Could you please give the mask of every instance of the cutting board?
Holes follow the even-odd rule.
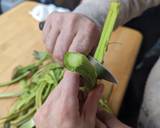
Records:
[[[0,82],[6,81],[10,79],[13,69],[18,65],[26,65],[34,62],[32,55],[33,50],[45,50],[43,45],[42,38],[42,34],[38,28],[38,24],[29,14],[32,8],[38,4],[34,2],[25,2],[8,12],[0,16]],[[114,113],[118,113],[127,85],[134,63],[142,40],[142,35],[138,32],[134,30],[125,27],[121,27],[113,33],[110,43],[108,51],[105,57],[104,65],[113,72],[113,73],[117,78],[119,82],[118,86],[113,88],[110,83],[104,82],[106,85],[105,91],[105,95],[109,95],[109,101]],[[7,114],[10,107],[12,106],[16,99],[12,98],[13,99],[0,99],[0,117],[1,117]],[[0,93],[10,91],[16,91],[19,89],[15,86],[10,87],[0,88]],[[108,91],[112,90],[111,95]]]

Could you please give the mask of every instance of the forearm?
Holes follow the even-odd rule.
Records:
[[[142,12],[149,8],[157,5],[160,4],[160,0],[120,0],[121,7],[120,10],[120,14],[117,23],[117,25],[122,25],[131,19],[141,14],[142,14]],[[87,16],[94,21],[101,27],[103,25],[105,18],[107,14],[107,11],[109,7],[109,2],[112,0],[82,0],[82,2],[73,12],[80,13]]]

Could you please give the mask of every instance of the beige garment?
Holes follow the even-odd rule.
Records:
[[[147,81],[145,89],[143,102],[142,105],[140,112],[139,120],[138,125],[139,128],[160,128],[160,57],[159,59],[153,68],[151,72]]]
[[[131,19],[140,15],[147,9],[160,4],[160,0],[116,0],[118,1],[120,1],[121,6],[120,10],[120,14],[117,22],[117,26],[120,25],[122,25],[129,21]],[[105,18],[107,14],[107,9],[108,11],[110,1],[115,1],[115,0],[83,0],[82,2],[73,12],[79,13],[87,16],[95,22],[98,26],[102,27]]]

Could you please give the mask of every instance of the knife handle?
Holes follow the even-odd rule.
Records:
[[[45,21],[43,21],[39,23],[39,29],[42,31],[44,27],[45,23]]]

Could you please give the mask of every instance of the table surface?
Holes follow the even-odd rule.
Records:
[[[25,2],[8,12],[0,16],[0,82],[6,81],[10,79],[12,71],[17,65],[26,65],[34,62],[32,55],[33,50],[44,50],[42,39],[42,34],[39,30],[38,26],[38,22],[33,19],[29,14],[29,11],[38,3],[32,2]],[[109,68],[117,78],[119,82],[118,86],[112,88],[112,84],[107,82],[103,83],[107,85],[105,89],[105,95],[109,95],[109,91],[112,89],[112,93],[110,96],[109,101],[112,108],[115,113],[118,113],[127,85],[134,63],[141,43],[142,37],[140,33],[134,30],[125,27],[121,27],[113,33],[111,41],[107,54],[106,54],[104,63],[105,67]],[[11,99],[0,99],[0,117],[4,116],[15,101],[16,97]],[[0,93],[4,92],[15,91],[18,89],[16,85],[15,86],[2,88],[0,89]]]

